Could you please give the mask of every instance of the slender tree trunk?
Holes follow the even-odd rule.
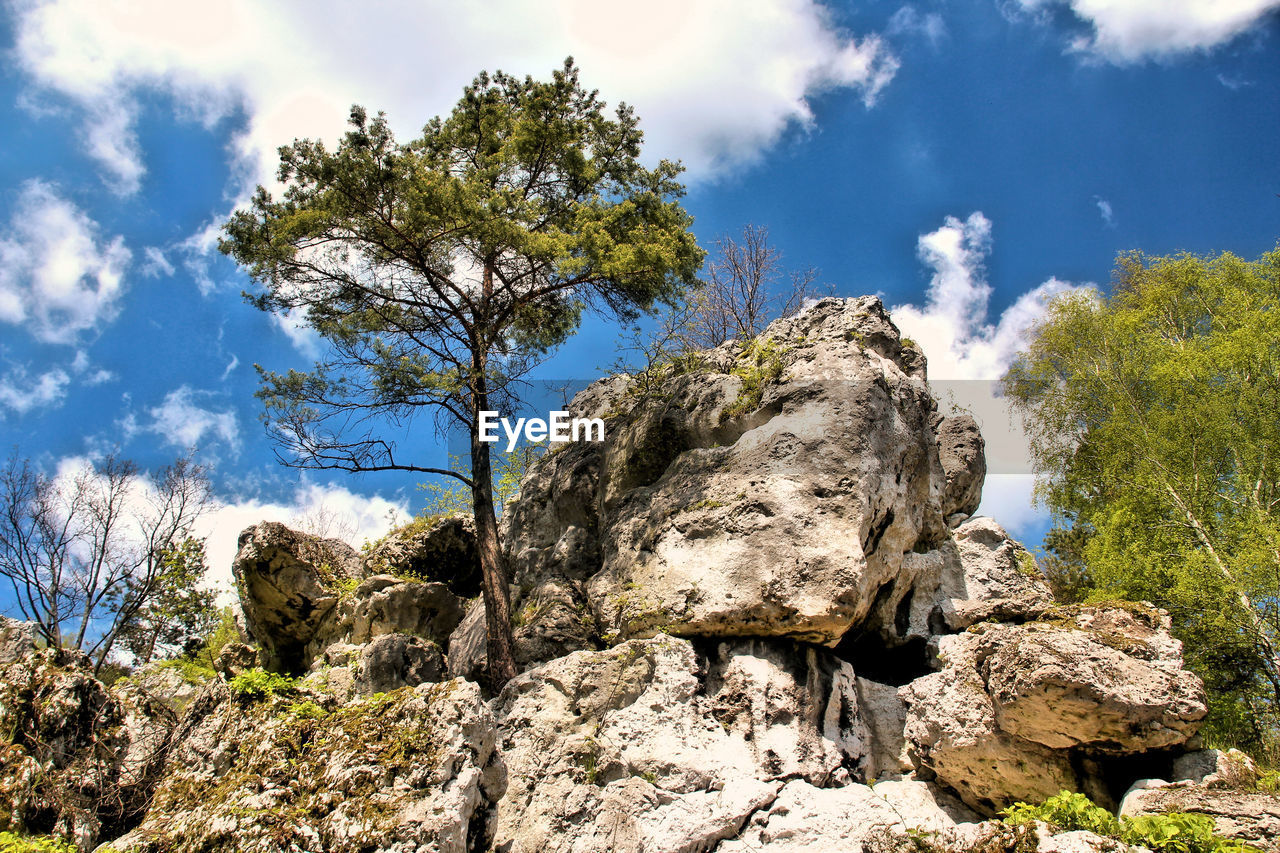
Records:
[[[500,548],[494,503],[489,444],[479,441],[479,412],[488,409],[487,389],[482,363],[473,378],[474,385],[470,430],[472,493],[478,552],[482,571],[482,588],[485,607],[487,635],[487,673],[490,690],[496,694],[516,673],[508,582]]]

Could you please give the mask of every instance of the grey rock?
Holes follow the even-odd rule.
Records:
[[[222,648],[213,663],[214,670],[228,680],[248,670],[255,668],[259,663],[257,651],[249,645],[232,641]]]
[[[1034,559],[1025,548],[1013,540],[995,520],[985,517],[970,518],[954,529],[953,538],[960,571],[943,571],[939,597],[939,610],[948,631],[960,630],[981,621],[1020,621],[1038,616],[1053,604],[1052,593],[1038,572]]]
[[[1200,679],[1182,669],[1181,645],[1169,635],[1168,616],[1154,610],[1088,607],[1059,609],[1049,621],[1018,625],[980,624],[965,633],[940,638],[938,651],[944,670],[913,681],[899,692],[908,705],[905,732],[915,763],[958,792],[967,804],[989,813],[1016,800],[1040,801],[1062,790],[1080,790],[1091,782],[1077,773],[1072,757],[1129,755],[1183,744],[1194,735],[1206,712]]]
[[[1173,761],[1171,779],[1175,781],[1190,781],[1210,787],[1228,787],[1240,789],[1250,789],[1256,786],[1260,775],[1259,767],[1248,755],[1237,749],[1220,750],[1216,749],[1206,749],[1188,753],[1179,757]]]
[[[982,489],[986,473],[985,446],[978,424],[971,415],[957,415],[939,419],[935,427],[939,449],[939,457],[945,476],[945,485],[942,497],[942,511],[945,516],[956,514],[972,515],[981,503]]]
[[[30,658],[35,649],[36,633],[35,623],[15,620],[0,616],[0,667]]]
[[[486,664],[487,646],[486,625],[483,600],[475,600],[467,609],[463,619],[448,638],[448,668],[452,677],[463,678],[478,682],[482,680]]]
[[[335,853],[380,850],[402,853],[464,853],[474,818],[502,795],[505,775],[496,751],[494,723],[474,683],[454,681],[401,690],[337,707],[320,695],[310,696],[313,704],[325,703],[325,712],[301,717],[291,711],[299,697],[277,697],[246,706],[216,684],[188,712],[166,776],[142,825],[112,844],[119,853],[167,853],[184,850],[234,849],[243,853],[273,853],[282,849],[326,850]],[[303,732],[317,748],[299,751],[296,746]],[[287,821],[277,820],[282,811],[291,815]]]
[[[867,625],[877,604],[891,611],[914,594],[903,556],[932,552],[948,539],[943,509],[946,481],[933,428],[935,405],[923,380],[923,361],[910,356],[878,299],[822,300],[800,315],[775,322],[751,348],[732,342],[703,355],[704,370],[665,378],[651,394],[619,392],[619,379],[589,388],[568,407],[578,416],[609,405],[606,443],[571,445],[541,459],[526,478],[504,524],[504,546],[511,566],[516,610],[528,614],[517,634],[517,651],[528,664],[621,638],[650,636],[663,629],[682,636],[775,636],[834,646],[854,626],[891,632],[893,622]]]
[[[1213,820],[1216,834],[1226,838],[1246,843],[1269,853],[1280,851],[1280,796],[1270,793],[1223,788],[1213,788],[1202,785],[1181,783],[1131,791],[1125,798],[1122,813],[1129,817],[1177,812],[1205,815]]]
[[[767,808],[759,810],[739,836],[716,847],[717,853],[745,853],[758,850],[773,853],[824,853],[835,850],[876,850],[875,841],[898,839],[902,845],[886,846],[890,849],[912,850],[907,831],[926,833],[939,849],[967,849],[967,842],[978,836],[977,816],[955,800],[929,784],[919,781],[884,781],[872,786],[857,784],[836,788],[818,788],[800,779],[789,782]]]
[[[279,523],[265,522],[240,533],[238,550],[232,569],[239,590],[248,633],[260,647],[263,665],[270,670],[297,674],[304,672],[310,664],[308,649],[320,627],[338,603],[341,583],[363,578],[363,569],[356,553],[346,544],[334,539],[319,539],[292,530]]]
[[[367,694],[391,691],[402,687],[442,681],[444,671],[444,661],[438,645],[419,637],[400,634],[388,634],[377,637],[361,648],[356,688],[362,693]]]
[[[426,522],[414,522],[393,531],[373,546],[363,557],[367,574],[391,574],[412,576],[428,581],[444,583],[459,597],[470,598],[480,594],[481,576],[474,521],[470,516],[454,515],[437,518]]]
[[[508,683],[494,704],[508,776],[508,795],[497,805],[490,824],[493,846],[511,851],[612,849],[631,850],[697,850],[737,832],[748,815],[773,799],[785,778],[799,777],[825,785],[861,759],[864,735],[858,720],[852,672],[817,649],[803,650],[764,642],[720,644],[704,662],[687,640],[661,637],[627,642],[603,652],[580,651],[530,670]],[[599,847],[599,829],[617,825],[621,847]]]

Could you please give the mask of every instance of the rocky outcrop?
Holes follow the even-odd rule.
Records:
[[[1034,558],[1025,548],[1011,539],[1003,527],[989,517],[971,518],[957,526],[952,537],[959,570],[948,567],[939,580],[936,607],[942,625],[934,625],[935,631],[959,631],[979,622],[992,621],[1020,622],[1038,617],[1053,604],[1052,594],[1038,571]]]
[[[394,570],[398,575],[415,577],[424,581],[445,583],[454,594],[464,598],[474,598],[480,594],[481,573],[476,542],[474,520],[469,516],[456,515],[416,521],[393,531],[370,548],[364,556],[364,563],[370,575]]]
[[[943,496],[948,486],[933,425],[936,408],[924,381],[923,358],[899,337],[878,299],[823,300],[803,314],[774,323],[752,344],[729,343],[703,356],[704,369],[668,378],[647,392],[619,390],[617,379],[595,385],[569,405],[576,415],[610,415],[605,443],[572,445],[545,458],[522,483],[521,500],[507,513],[505,543],[517,589],[516,607],[527,615],[519,641],[529,662],[592,646],[593,640],[649,636],[661,629],[684,636],[779,636],[832,647],[882,604],[892,611],[914,595],[915,567],[904,567],[904,555],[929,554],[947,540]]]
[[[276,672],[302,673],[311,664],[307,650],[319,629],[339,601],[341,585],[362,578],[365,570],[354,550],[339,540],[319,539],[292,530],[277,522],[264,522],[241,533],[232,569],[241,597],[247,629],[260,648],[263,666]]]
[[[93,676],[86,657],[78,652],[35,649],[23,642],[32,635],[30,627],[4,620],[0,627],[0,644],[7,662],[0,665],[0,766],[0,829],[25,834],[51,833],[72,840],[83,849],[91,849],[101,837],[111,838],[141,821],[163,767],[175,718],[169,706],[132,684],[114,692]]]
[[[940,460],[945,478],[945,485],[942,497],[942,513],[949,519],[957,515],[968,516],[973,514],[981,502],[982,490],[986,472],[985,444],[976,420],[970,415],[956,415],[939,419],[935,424]]]
[[[474,683],[451,681],[395,691],[337,707],[320,694],[292,693],[253,703],[237,697],[224,685],[213,685],[185,720],[165,778],[144,821],[137,829],[112,843],[116,852],[129,853],[233,849],[245,853],[303,850],[349,853],[377,850],[404,853],[464,853],[478,827],[472,822],[503,794],[504,771],[495,750],[496,729]]]
[[[765,642],[720,644],[701,656],[689,641],[666,636],[628,642],[606,651],[575,653],[520,675],[507,685],[494,704],[508,773],[508,794],[495,808],[491,830],[493,847],[512,851],[629,850],[700,850],[737,833],[748,815],[772,801],[788,778],[803,778],[819,786],[849,780],[865,750],[851,670],[816,649],[798,650]]]
[[[294,674],[332,665],[344,647],[361,646],[389,634],[423,639],[438,660],[464,613],[461,600],[444,583],[421,580],[419,576],[367,575],[370,566],[408,570],[387,561],[393,556],[409,553],[408,544],[418,544],[418,557],[430,546],[437,557],[448,552],[445,544],[459,540],[468,527],[459,518],[453,523],[428,528],[424,538],[410,536],[378,551],[378,558],[363,562],[350,547],[334,540],[317,540],[275,523],[264,523],[243,532],[233,569],[241,594],[248,631],[259,645],[263,666],[273,671]],[[418,662],[397,667],[403,673],[437,672],[437,681],[444,666],[426,664],[419,652],[427,646],[400,647]],[[371,683],[403,685],[421,683],[386,681],[387,667],[374,667]]]
[[[1120,813],[1128,817],[1175,812],[1203,815],[1213,819],[1215,835],[1245,843],[1269,853],[1280,851],[1280,797],[1274,793],[1183,783],[1160,783],[1131,791],[1125,798]]]
[[[980,623],[965,633],[939,638],[941,671],[915,680],[900,692],[908,706],[905,733],[917,765],[960,793],[965,802],[988,813],[1017,799],[1040,801],[1062,790],[1082,790],[1090,781],[1077,770],[1081,759],[1138,754],[1176,746],[1188,741],[1207,712],[1200,679],[1183,670],[1180,644],[1169,636],[1167,614],[1138,607],[1058,608],[1049,620],[1016,625]],[[1107,792],[1092,787],[1087,792],[1099,797]]]

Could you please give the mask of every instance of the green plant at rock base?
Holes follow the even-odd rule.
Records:
[[[0,853],[78,853],[78,849],[75,845],[54,836],[22,836],[6,831],[0,833]]]
[[[1057,832],[1087,831],[1133,845],[1140,845],[1156,853],[1261,853],[1256,848],[1215,835],[1213,818],[1201,814],[1174,813],[1117,818],[1108,811],[1096,805],[1083,794],[1063,791],[1038,805],[1019,802],[1001,812],[1004,822],[1013,827],[1037,821],[1048,823]]]
[[[766,386],[780,378],[784,368],[783,357],[787,349],[772,339],[764,340],[757,338],[747,345],[731,373],[743,381],[736,399],[722,410],[719,417],[721,424],[729,419],[754,410],[760,406]]]
[[[261,699],[292,692],[297,689],[297,682],[293,678],[264,670],[260,667],[245,671],[233,677],[229,683],[231,690],[239,696],[253,700]]]

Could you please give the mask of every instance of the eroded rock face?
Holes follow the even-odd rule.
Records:
[[[523,483],[520,501],[508,514],[505,542],[517,590],[516,608],[528,608],[529,618],[518,641],[530,662],[591,646],[593,638],[648,636],[662,628],[684,636],[779,636],[832,646],[882,603],[892,610],[912,593],[903,555],[933,553],[947,538],[943,499],[947,483],[934,430],[935,406],[923,379],[923,359],[903,342],[877,299],[825,300],[796,317],[776,322],[751,346],[730,343],[704,355],[705,370],[665,379],[651,395],[627,396],[614,380],[591,387],[570,406],[578,415],[610,414],[606,443],[571,445],[543,460]]]
[[[959,631],[981,621],[1009,621],[1018,622],[1037,617],[1053,604],[1052,594],[1036,567],[1034,559],[1025,548],[1011,539],[1001,525],[991,518],[977,517],[965,521],[954,530],[953,540],[960,571],[944,571],[939,587],[939,613],[942,623],[940,630]]]
[[[818,785],[849,778],[865,750],[851,670],[818,650],[766,643],[717,645],[703,659],[689,641],[665,637],[627,642],[606,651],[575,653],[520,675],[505,688],[493,707],[502,735],[501,747],[508,772],[508,794],[496,807],[490,826],[493,846],[511,851],[612,849],[623,850],[698,850],[736,833],[748,815],[774,799],[785,778],[805,778]],[[609,832],[615,846],[598,847],[600,832]]]
[[[1168,635],[1168,616],[1140,608],[1059,608],[1045,621],[1012,625],[983,623],[964,633],[942,637],[938,645],[943,671],[914,680],[900,694],[908,705],[905,733],[917,764],[960,793],[969,805],[989,812],[1020,798],[1036,802],[1063,790],[1079,790],[1086,782],[1074,768],[1073,757],[1135,754],[1178,746],[1194,735],[1206,713],[1203,686],[1196,677],[1182,669],[1181,646]]]
[[[274,853],[283,849],[324,850],[333,853],[380,850],[410,853],[464,853],[475,817],[502,794],[505,774],[494,750],[497,731],[476,685],[459,680],[398,691],[339,707],[319,694],[283,697],[247,704],[216,683],[194,706],[184,723],[166,775],[143,825],[112,844],[116,850],[167,853],[231,848],[246,853]]]
[[[238,540],[239,549],[232,567],[241,598],[247,630],[260,647],[263,666],[276,672],[302,673],[310,664],[307,648],[339,600],[339,582],[359,581],[365,574],[357,554],[346,544],[334,539],[320,540],[292,530],[277,522],[264,522],[242,532]]]
[[[986,473],[985,444],[976,420],[971,415],[957,415],[939,419],[935,427],[941,464],[945,475],[945,486],[942,497],[943,516],[972,515],[981,503],[982,489]]]
[[[474,520],[468,516],[455,515],[436,519],[428,523],[414,523],[394,531],[373,546],[363,558],[370,575],[394,570],[396,574],[414,576],[426,581],[443,583],[459,597],[472,598],[480,594],[481,572],[476,542]]]
[[[56,834],[90,850],[100,839],[114,837],[137,823],[148,805],[152,791],[162,770],[176,716],[167,704],[133,684],[113,691],[93,676],[84,656],[76,652],[24,649],[19,639],[30,635],[30,629],[10,623],[4,626],[9,663],[0,664],[0,801],[0,829],[25,834]]]
[[[1121,813],[1130,817],[1171,812],[1183,812],[1204,815],[1214,820],[1214,834],[1248,844],[1270,853],[1280,852],[1280,797],[1275,794],[1183,783],[1174,785],[1163,784],[1134,791],[1125,797]]]

